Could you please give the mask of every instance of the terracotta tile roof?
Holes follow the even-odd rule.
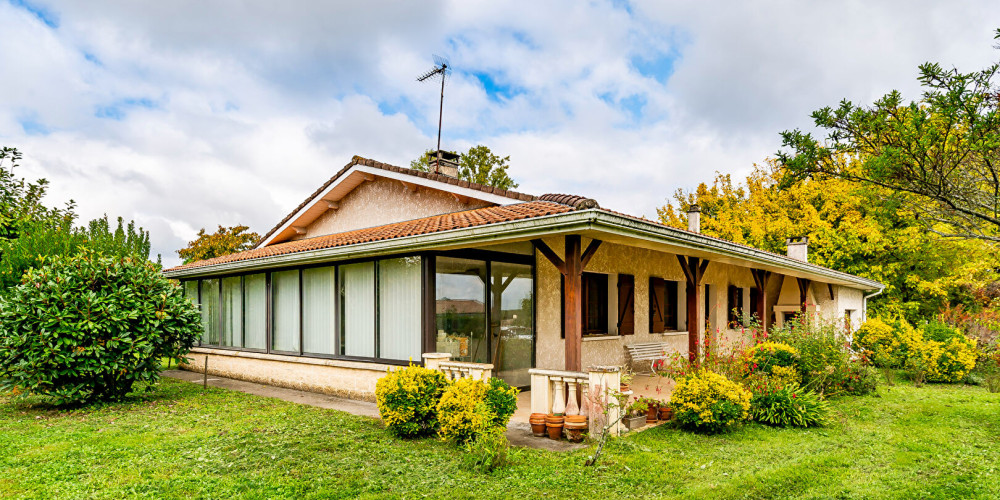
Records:
[[[441,182],[460,187],[473,189],[488,193],[523,201],[536,201],[538,197],[526,194],[471,182],[435,173],[417,171],[412,169],[391,165],[355,155],[352,160],[310,195],[263,236],[261,241],[265,241],[302,209],[306,207],[309,203],[349,170],[355,164],[413,176]]]
[[[368,228],[281,243],[260,248],[200,261],[172,268],[166,271],[177,271],[206,266],[336,247],[386,240],[403,237],[435,233],[455,229],[459,229],[533,218],[572,211],[573,207],[548,201],[530,201],[504,206],[494,206],[440,215]]]
[[[600,208],[600,207],[596,200],[582,196],[569,194],[545,194],[538,197],[539,200],[546,201],[551,201],[571,206],[578,209]]]

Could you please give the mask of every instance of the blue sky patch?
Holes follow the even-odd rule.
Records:
[[[47,8],[25,0],[9,0],[10,4],[15,7],[21,8],[32,14],[50,28],[59,28],[59,22],[58,15],[54,12]]]
[[[653,57],[641,56],[634,56],[630,61],[632,66],[643,76],[652,78],[664,85],[674,71],[675,62],[679,58],[679,54],[673,53],[668,54],[659,54]]]
[[[524,93],[526,89],[500,81],[492,75],[486,72],[468,72],[468,74],[476,78],[482,85],[487,95],[492,101],[497,102],[501,100],[508,100],[517,95]]]
[[[157,103],[148,98],[127,98],[116,101],[111,104],[104,106],[99,106],[95,113],[95,117],[117,120],[123,119],[126,115],[128,109],[138,108],[153,109],[159,107]]]
[[[36,136],[42,135],[40,136],[48,135],[50,132],[49,128],[42,123],[38,118],[37,113],[32,112],[23,115],[18,118],[18,122],[25,134]]]
[[[84,51],[83,54],[84,58],[88,61],[98,66],[103,66],[103,64],[97,57],[97,56],[92,53]]]

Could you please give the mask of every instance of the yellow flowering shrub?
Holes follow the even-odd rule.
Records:
[[[800,356],[798,350],[784,343],[767,341],[759,344],[747,350],[743,355],[746,368],[745,373],[760,373],[768,375],[772,375],[774,368],[794,368],[797,364]],[[785,370],[780,370],[783,374]]]
[[[911,355],[919,357],[919,365],[923,370],[927,381],[936,382],[960,382],[975,367],[977,358],[976,341],[961,335],[950,338],[946,341],[924,340]]]
[[[469,442],[489,430],[494,420],[494,415],[486,401],[487,385],[481,381],[469,378],[457,379],[445,392],[438,405],[438,416],[440,423],[440,429],[439,433],[442,438],[462,444]]]
[[[920,331],[914,328],[904,320],[900,319],[890,323],[878,318],[869,318],[857,331],[854,336],[854,345],[855,349],[862,351],[874,365],[884,367],[902,367],[910,353],[918,349],[923,342],[923,337]]]
[[[747,419],[749,415],[751,394],[738,384],[731,381],[723,375],[702,369],[679,380],[671,397],[670,405],[674,411],[675,418],[681,426],[690,430],[711,433],[724,431]]]
[[[413,365],[409,366],[389,372],[376,382],[376,401],[383,422],[390,431],[401,437],[413,437],[432,434],[438,429],[437,406],[449,382],[442,372]]]

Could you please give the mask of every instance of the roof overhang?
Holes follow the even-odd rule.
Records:
[[[520,203],[525,201],[492,193],[408,174],[368,166],[355,162],[349,166],[347,171],[340,175],[324,189],[316,193],[284,222],[273,231],[254,248],[260,248],[289,239],[297,233],[296,228],[302,228],[310,224],[331,209],[353,190],[365,182],[380,178],[396,180],[410,187],[422,187],[452,194],[457,197],[501,205]]]
[[[805,278],[870,291],[883,289],[884,285],[875,281],[719,239],[597,209],[591,209],[543,216],[526,219],[356,244],[164,272],[169,278],[187,278],[263,270],[271,268],[332,262],[348,259],[376,257],[404,253],[457,249],[477,245],[508,243],[566,234],[577,234],[605,241],[683,255],[697,256],[711,261],[768,270],[795,277]]]

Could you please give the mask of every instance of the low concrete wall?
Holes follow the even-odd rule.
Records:
[[[195,348],[188,355],[191,363],[181,365],[182,369],[200,373],[204,371],[206,357],[208,357],[208,374],[276,386],[310,391],[362,400],[375,401],[375,383],[393,366],[381,364],[317,358],[295,357],[261,353],[205,348]]]

